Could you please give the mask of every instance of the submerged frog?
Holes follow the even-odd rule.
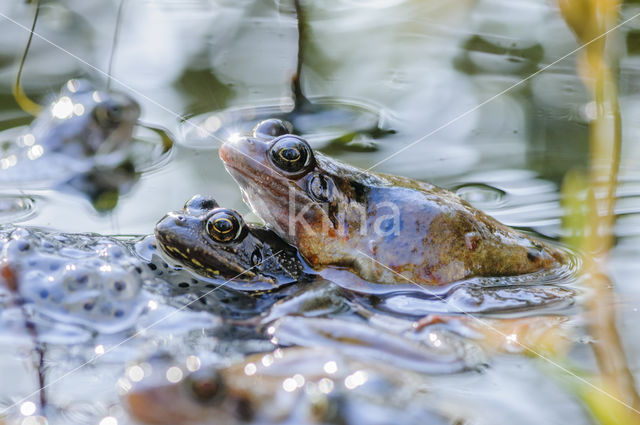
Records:
[[[122,93],[96,90],[92,84],[85,80],[70,80],[63,87],[59,95],[39,115],[22,135],[14,143],[4,140],[0,152],[4,172],[0,181],[34,181],[54,179],[60,180],[72,173],[85,172],[97,163],[96,156],[105,158],[105,165],[113,164],[113,158],[108,159],[107,155],[120,150],[131,143],[133,129],[140,115],[140,109],[136,101]],[[47,167],[43,167],[43,162],[47,162]]]
[[[156,361],[146,362],[150,367],[141,382],[131,384],[124,396],[124,404],[134,419],[143,423],[158,425],[178,425],[212,423],[235,424],[247,423],[332,424],[351,424],[366,425],[395,423],[440,425],[449,422],[431,410],[428,395],[420,391],[423,376],[384,364],[363,363],[338,351],[323,349],[288,348],[247,357],[244,361],[221,368],[209,366],[190,373],[181,365],[173,365]]]
[[[0,134],[0,184],[15,187],[52,187],[66,191],[79,192],[89,198],[97,210],[113,209],[118,194],[127,191],[138,178],[137,163],[130,149],[134,142],[132,134],[140,114],[140,109],[136,101],[123,93],[99,90],[86,80],[70,80],[63,87],[60,93],[38,116],[29,127],[12,129]]]
[[[156,224],[155,231],[157,244],[166,255],[203,277],[224,280],[223,286],[244,291],[261,292],[270,291],[285,285],[304,280],[306,267],[295,248],[286,243],[272,231],[263,227],[245,223],[241,215],[236,211],[220,207],[214,198],[197,195],[186,203],[183,210],[169,213]]]
[[[28,133],[22,136],[21,141],[22,145],[33,150],[33,146],[41,146],[42,155],[50,152],[63,153],[68,156],[78,158],[113,152],[131,143],[133,128],[140,115],[140,108],[137,102],[125,94],[113,91],[98,90],[87,80],[70,80],[63,87],[59,95],[36,119],[30,127]]]
[[[227,169],[241,187],[245,199],[253,210],[283,238],[297,247],[305,259],[315,268],[320,269],[330,266],[343,267],[368,281],[380,283],[413,283],[423,285],[443,284],[474,276],[504,276],[524,274],[556,267],[567,261],[565,253],[534,238],[503,225],[449,191],[430,184],[402,177],[372,173],[341,163],[311,149],[305,140],[289,133],[286,125],[277,119],[260,122],[249,136],[228,141],[218,151]]]
[[[0,228],[0,266],[10,268],[14,276],[13,292],[20,297],[20,303],[35,315],[47,321],[76,325],[95,331],[106,333],[120,332],[133,326],[147,304],[147,297],[142,291],[142,286],[152,281],[154,275],[130,251],[127,245],[114,238],[92,234],[67,234],[31,228],[6,226]],[[6,282],[0,289],[0,301],[10,299]],[[7,305],[3,302],[0,306],[3,310]]]
[[[357,314],[362,316],[366,321],[338,318],[285,316],[268,325],[268,332],[279,344],[309,347],[324,347],[338,350],[342,353],[370,361],[397,366],[407,370],[432,374],[454,373],[466,370],[482,370],[496,353],[511,353],[542,352],[546,354],[565,355],[570,348],[576,324],[566,315],[553,315],[501,318],[481,318],[462,315],[429,315],[417,321],[359,310]]]
[[[478,370],[486,363],[486,359],[479,347],[469,338],[463,338],[447,330],[431,332],[431,338],[416,338],[400,328],[399,323],[413,325],[411,321],[383,315],[376,315],[385,319],[371,320],[372,314],[365,321],[355,317],[344,318],[334,317],[306,317],[294,315],[288,315],[268,324],[267,333],[273,336],[279,344],[309,347],[323,347],[337,350],[344,354],[374,362],[393,365],[417,372],[436,374],[452,373],[468,370]]]

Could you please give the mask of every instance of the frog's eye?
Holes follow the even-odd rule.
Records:
[[[103,127],[114,127],[118,125],[122,120],[123,116],[123,108],[119,105],[115,103],[104,102],[95,106],[93,113],[96,120],[99,125]]]
[[[185,378],[184,384],[188,392],[198,403],[205,405],[214,405],[218,403],[224,398],[225,392],[225,387],[223,379],[220,373],[216,370],[203,370],[194,373]]]
[[[231,210],[221,209],[211,215],[207,221],[206,228],[208,234],[215,240],[219,242],[230,242],[240,236],[243,225],[239,216]]]
[[[253,128],[252,132],[252,136],[257,138],[270,139],[287,134],[290,134],[292,130],[291,126],[288,122],[277,119],[268,119],[259,123]]]
[[[307,190],[311,197],[320,202],[330,202],[333,197],[335,188],[334,183],[332,179],[320,174],[313,174],[309,179],[307,185]]]
[[[291,175],[296,175],[308,170],[312,162],[313,156],[311,149],[305,141],[298,137],[290,135],[286,135],[275,139],[269,150],[269,156],[273,164],[280,170],[286,174]]]

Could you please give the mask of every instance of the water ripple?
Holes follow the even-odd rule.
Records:
[[[14,223],[26,220],[32,217],[37,213],[36,200],[34,197],[24,196],[4,195],[0,195],[0,224],[10,223]]]

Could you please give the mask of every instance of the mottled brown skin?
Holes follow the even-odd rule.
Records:
[[[257,214],[282,237],[295,246],[314,268],[321,269],[330,266],[344,267],[369,281],[380,283],[413,283],[425,285],[443,284],[474,276],[503,276],[524,274],[555,267],[567,260],[562,252],[498,222],[449,191],[430,184],[402,177],[372,173],[339,162],[310,149],[304,140],[297,138],[309,151],[308,165],[294,173],[283,172],[270,155],[272,145],[297,136],[286,135],[286,127],[275,120],[267,120],[256,127],[251,136],[226,142],[220,149],[220,156],[228,170],[241,187],[245,200]],[[313,187],[320,181],[326,189],[324,199],[314,196]]]
[[[225,424],[244,423],[251,421],[254,415],[254,410],[262,404],[264,399],[269,397],[281,382],[260,377],[246,376],[242,367],[246,364],[242,363],[218,370],[212,368],[196,372],[187,376],[185,380],[174,384],[165,381],[160,383],[143,383],[129,392],[125,397],[125,406],[134,419],[142,423],[157,425],[183,425],[207,423],[215,418],[217,423]],[[256,365],[261,366],[258,357]],[[168,368],[164,365],[163,370]]]
[[[358,370],[364,371],[370,381],[377,381],[377,387],[396,389],[418,384],[423,377],[389,365],[363,363],[334,350],[292,347],[269,353],[251,355],[242,362],[218,369],[205,367],[194,373],[187,375],[183,381],[171,384],[162,378],[169,365],[152,364],[152,376],[146,377],[142,382],[133,384],[133,388],[124,396],[124,405],[134,419],[144,424],[166,425],[265,423],[314,424],[341,423],[345,421],[327,421],[327,416],[336,413],[328,409],[327,399],[306,396],[304,386],[290,392],[283,389],[283,382],[297,374],[303,377],[306,385],[316,387],[321,380],[335,382],[332,398],[344,396],[347,391],[342,384],[347,376]],[[404,391],[407,397],[398,396],[395,400],[383,399],[386,407],[392,408],[392,403],[400,404],[395,409],[405,408],[410,401],[406,397],[415,398],[415,392]],[[355,396],[351,391],[349,398],[357,397],[361,400],[377,400],[375,391],[360,387]],[[336,362],[337,368],[336,373],[327,373],[323,366],[328,362]],[[306,403],[306,408],[300,413],[300,407]]]
[[[341,361],[342,357],[330,351],[296,348],[290,348],[282,351],[280,356],[269,353],[249,356],[242,362],[220,369],[206,368],[187,376],[184,381],[173,384],[166,381],[154,382],[143,381],[125,395],[125,406],[133,417],[142,423],[158,425],[181,425],[211,423],[230,424],[269,420],[279,423],[288,416],[300,399],[300,392],[291,393],[285,392],[282,387],[283,381],[296,373],[304,374],[306,382],[316,382],[326,377],[336,378],[321,370],[326,361]],[[246,367],[249,363],[254,366],[254,373],[246,374]],[[345,371],[352,369],[343,366],[340,375],[344,380]],[[157,370],[166,370],[167,366],[162,365]],[[198,388],[211,388],[206,393]],[[263,363],[263,358],[269,362]]]

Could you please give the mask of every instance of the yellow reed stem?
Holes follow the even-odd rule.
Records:
[[[32,41],[33,35],[39,12],[40,6],[40,0],[35,0],[35,10],[34,17],[27,42],[19,67],[16,80],[12,88],[13,95],[16,102],[20,107],[24,111],[31,115],[36,116],[43,110],[42,106],[34,102],[27,96],[22,87],[21,79],[25,61]]]
[[[632,408],[602,397],[594,392],[585,390],[582,395],[596,418],[603,424],[640,424],[640,415],[633,410],[640,410],[640,402],[633,377],[628,367],[625,352],[615,324],[616,315],[612,283],[604,268],[614,243],[615,207],[620,158],[621,136],[621,125],[616,74],[618,60],[608,47],[612,44],[612,34],[603,37],[589,44],[580,55],[577,62],[578,73],[592,96],[595,115],[590,124],[590,165],[588,177],[572,173],[567,174],[563,188],[566,204],[573,204],[568,223],[583,225],[582,229],[573,228],[570,233],[575,237],[571,241],[586,254],[581,272],[592,291],[585,305],[589,331],[595,341],[592,345],[600,373],[598,384],[606,391]],[[621,0],[557,0],[565,20],[577,36],[580,44],[586,44],[613,28],[619,20],[618,12]],[[586,188],[586,198],[582,199],[583,208],[576,207],[576,194],[571,192]],[[584,218],[575,218],[581,214]]]

